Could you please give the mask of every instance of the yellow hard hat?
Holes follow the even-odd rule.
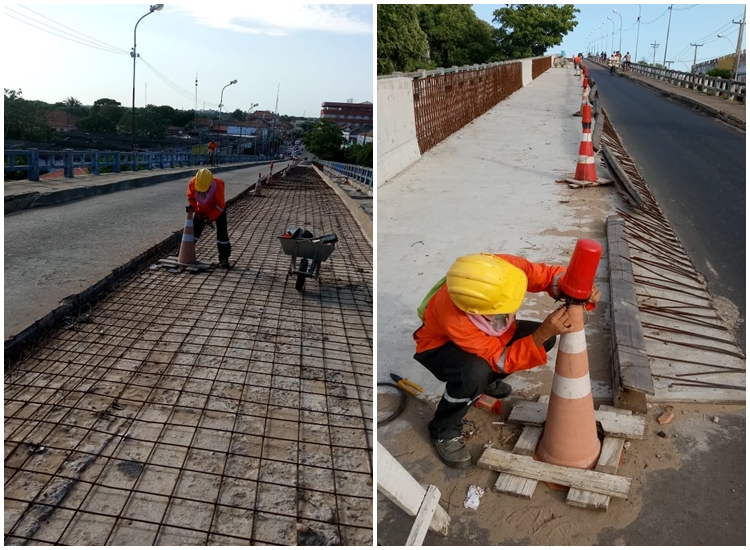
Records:
[[[514,265],[492,254],[483,253],[464,256],[457,259],[447,272],[447,286],[450,297],[456,306],[467,313],[485,315],[511,314],[516,312],[522,304],[527,288],[527,278],[525,272]]]
[[[201,168],[196,174],[195,179],[195,188],[197,192],[205,193],[209,188],[211,184],[213,179],[213,175],[211,171],[205,168]]]

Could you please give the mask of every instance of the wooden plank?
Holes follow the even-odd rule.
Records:
[[[533,479],[525,478],[504,473],[500,473],[492,491],[505,494],[509,494],[529,499],[532,497],[537,485],[537,480]],[[525,426],[513,449],[513,453],[526,456],[532,456],[535,451],[543,432],[541,427]],[[543,403],[549,403],[549,395],[544,395],[539,398],[538,402]]]
[[[487,448],[478,461],[478,465],[495,471],[500,471],[520,476],[603,494],[620,498],[628,498],[632,481],[628,478],[594,471],[572,468],[535,461],[532,457],[517,455],[495,449]]]
[[[430,485],[427,490],[406,542],[405,546],[421,546],[429,528],[433,516],[439,504],[440,496],[440,491],[436,486]]]
[[[624,439],[618,438],[606,437],[603,442],[601,453],[595,471],[611,474],[616,474],[619,464],[624,444]],[[610,502],[610,496],[589,491],[585,491],[575,488],[571,488],[568,493],[566,500],[567,504],[578,507],[605,510],[607,510]]]
[[[596,421],[600,423],[606,436],[622,437],[636,439],[644,439],[646,420],[644,416],[632,416],[623,412],[615,412],[603,410],[594,411]],[[548,404],[543,403],[523,402],[516,403],[508,418],[509,422],[541,427],[546,420]]]
[[[413,517],[417,515],[426,494],[426,489],[410,475],[408,471],[378,442],[377,447],[377,489],[405,512]],[[450,523],[450,518],[445,510],[438,505],[430,522],[430,528],[444,536],[448,535],[448,530]]]

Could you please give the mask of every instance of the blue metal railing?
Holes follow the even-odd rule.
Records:
[[[320,163],[325,167],[346,177],[351,178],[372,188],[373,184],[373,172],[372,168],[370,168],[354,165],[320,160]]]
[[[111,168],[113,173],[120,173],[125,167],[132,171],[135,164],[140,170],[148,170],[191,166],[206,165],[210,164],[208,155],[181,151],[163,152],[135,152],[103,151],[75,151],[68,149],[61,151],[44,151],[36,149],[4,151],[4,163],[5,173],[21,171],[27,173],[27,178],[31,181],[38,181],[41,174],[62,169],[64,177],[73,178],[76,167],[86,169],[93,175],[100,175],[102,169]],[[227,164],[269,160],[273,160],[263,155],[240,155],[218,154],[217,159],[219,164]]]

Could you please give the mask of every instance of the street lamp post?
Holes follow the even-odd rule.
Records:
[[[137,166],[135,162],[135,149],[134,144],[135,122],[135,91],[136,57],[137,57],[136,50],[136,35],[137,27],[141,20],[155,11],[161,11],[164,6],[163,4],[150,5],[150,11],[141,17],[137,22],[134,28],[134,43],[131,55],[133,58],[133,78],[132,101],[131,132],[131,149],[133,157],[132,161],[133,163],[133,171],[137,170]]]
[[[613,27],[613,30],[611,36],[612,36],[611,45],[611,51],[614,52],[614,42],[615,26],[614,21],[610,18],[612,17],[607,16],[607,20],[608,20],[612,23]]]
[[[219,122],[218,122],[216,135],[217,139],[217,156],[219,149],[219,136],[221,119],[223,103],[223,94],[226,87],[230,86],[237,83],[237,79],[230,81],[230,83],[226,85],[222,88],[220,101],[219,108]]]
[[[616,9],[613,9],[613,13],[617,14],[620,19],[619,39],[619,44],[618,51],[620,51],[621,53],[622,47],[622,18],[621,14],[618,13]]]

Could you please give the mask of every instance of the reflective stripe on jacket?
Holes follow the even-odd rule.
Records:
[[[477,328],[462,310],[454,305],[445,283],[431,299],[424,312],[424,325],[414,333],[418,353],[437,348],[451,341],[465,351],[483,358],[488,362],[494,371],[508,373],[532,368],[547,363],[547,355],[543,346],[535,346],[531,335],[519,339],[506,349],[506,345],[515,332],[515,321],[511,329],[498,337],[489,336]],[[539,263],[533,263],[523,258],[505,254],[495,255],[515,265],[526,273],[528,280],[527,292],[546,292],[553,298],[557,298],[557,282],[566,268],[562,266],[551,266]]]
[[[216,184],[216,190],[213,196],[213,200],[207,204],[201,205],[196,198],[197,191],[195,189],[195,176],[190,180],[187,192],[187,198],[190,205],[194,208],[195,212],[205,214],[211,221],[215,221],[219,217],[226,207],[225,194],[225,181],[214,177],[213,180]]]

